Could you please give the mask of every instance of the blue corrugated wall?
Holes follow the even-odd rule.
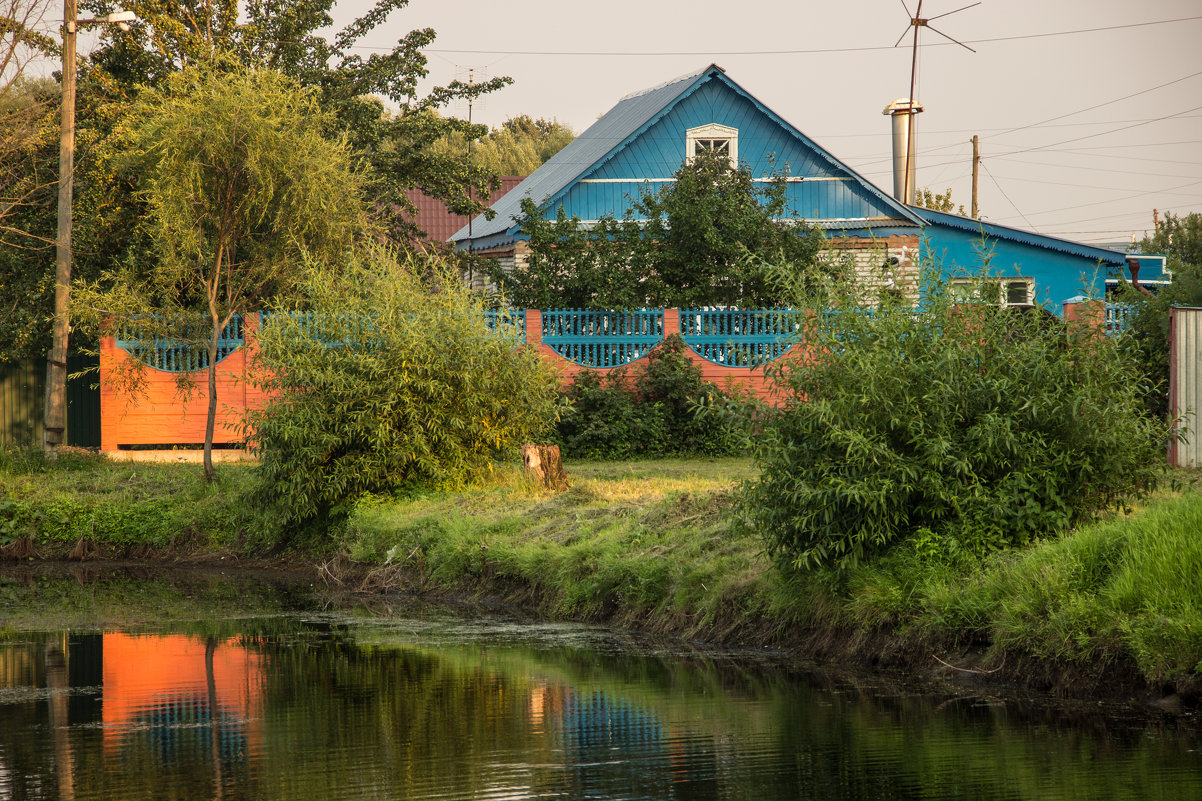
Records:
[[[1019,276],[1033,278],[1035,283],[1036,301],[1058,314],[1062,312],[1061,305],[1070,298],[1081,295],[1101,297],[1111,268],[1089,259],[1046,248],[985,236],[931,223],[924,230],[923,258],[932,258],[945,277],[979,273],[983,265],[981,254],[983,247],[992,254],[989,264],[989,273],[998,277]]]

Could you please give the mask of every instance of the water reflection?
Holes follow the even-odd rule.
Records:
[[[353,799],[796,799],[1190,799],[1202,797],[1197,733],[1182,718],[1163,725],[1088,718],[1085,725],[1065,725],[1041,703],[1031,715],[1012,699],[913,695],[880,682],[870,686],[736,655],[696,652],[683,644],[658,644],[575,626],[538,624],[426,607],[378,613],[275,614],[89,633],[20,633],[0,635],[0,799]]]

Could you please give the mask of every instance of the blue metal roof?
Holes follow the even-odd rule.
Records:
[[[896,213],[895,223],[922,225],[922,220],[913,211],[867,181],[766,107],[727,76],[721,67],[712,64],[702,69],[649,89],[628,95],[584,132],[493,205],[496,216],[490,222],[482,216],[473,221],[470,248],[481,249],[502,245],[513,241],[520,229],[513,221],[521,215],[521,200],[529,196],[536,204],[553,206],[575,183],[607,162],[674,107],[708,81],[718,80],[745,98],[764,114],[823,158],[836,170],[849,176]],[[462,244],[468,239],[468,227],[464,226],[451,239]]]
[[[1037,247],[1044,248],[1082,257],[1108,265],[1120,266],[1125,264],[1126,254],[1118,251],[1087,245],[1069,240],[1043,235],[980,220],[918,207],[909,207],[927,223],[933,225],[941,225],[960,230]]]

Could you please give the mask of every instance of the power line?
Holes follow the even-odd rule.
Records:
[[[689,57],[799,55],[883,51],[895,51],[893,46],[862,46],[856,47],[805,49],[722,51],[564,51],[424,48],[422,52],[461,55],[481,55],[488,54],[530,56],[587,57]],[[1143,27],[1180,23],[1202,20],[1202,15],[1179,18],[1073,30],[965,40],[969,44],[981,44],[1094,33]],[[920,47],[940,47],[953,46],[952,42],[933,42]],[[358,49],[392,50],[390,48],[377,48],[362,46]]]
[[[1032,224],[1007,194],[1001,185],[993,175],[984,161],[981,161],[981,166],[989,176],[1003,196],[1032,230],[1036,230],[1036,226]]]

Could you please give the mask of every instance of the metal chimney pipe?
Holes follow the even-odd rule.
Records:
[[[901,98],[888,105],[882,113],[892,118],[893,156],[893,194],[896,199],[908,205],[913,205],[915,200],[916,152],[916,115],[925,109],[917,102],[911,103],[910,98]]]

